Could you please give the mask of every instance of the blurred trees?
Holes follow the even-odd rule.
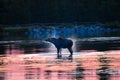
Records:
[[[0,24],[14,24],[31,23],[49,22],[72,22],[76,21],[81,22],[109,22],[120,21],[120,9],[119,11],[120,5],[120,0],[0,0]]]

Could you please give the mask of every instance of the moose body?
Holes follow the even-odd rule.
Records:
[[[48,38],[46,41],[53,43],[57,49],[57,58],[60,58],[62,56],[61,53],[62,48],[67,48],[68,49],[70,53],[69,57],[72,57],[73,53],[72,47],[73,43],[73,41],[68,39],[58,38],[59,39],[55,38]]]

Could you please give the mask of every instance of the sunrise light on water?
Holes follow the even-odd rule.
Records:
[[[0,0],[0,80],[120,80],[120,0]]]
[[[112,28],[106,28],[99,26],[76,26],[75,28],[71,27],[50,27],[46,28],[44,27],[40,27],[36,26],[38,27],[22,28],[20,26],[20,29],[10,27],[10,28],[5,27],[4,30],[2,37],[4,38],[0,40],[0,80],[17,80],[15,79],[24,80],[118,80],[120,77],[120,49],[119,45],[120,37],[115,33],[119,33],[119,28],[116,29]],[[64,40],[71,40],[73,43],[72,48],[73,52],[73,56],[71,57],[67,57],[70,55],[70,51],[66,48],[61,50],[62,57],[58,58],[57,55],[57,48],[54,43],[53,45],[51,42],[46,41],[47,38],[50,38],[53,37],[59,42],[59,39],[64,42]],[[16,35],[19,34],[20,36]],[[100,32],[95,32],[98,31]]]
[[[98,52],[83,52],[75,53],[73,57],[73,60],[69,60],[64,57],[63,59],[54,59],[56,58],[56,54],[54,53],[50,53],[32,54],[19,54],[19,50],[12,53],[18,53],[16,56],[16,54],[8,55],[5,57],[1,57],[1,65],[0,69],[1,73],[0,72],[1,80],[13,80],[17,79],[26,80],[40,80],[38,79],[47,80],[61,80],[59,79],[66,80],[79,80],[79,79],[83,80],[87,80],[89,79],[94,80],[98,80],[98,78],[103,77],[97,74],[102,74],[111,75],[107,78],[109,78],[112,80],[120,78],[120,73],[119,69],[120,65],[119,58],[120,60],[120,55],[119,57],[120,51],[118,50],[116,51],[112,50],[114,51]],[[103,69],[101,69],[105,67],[107,68]],[[49,56],[50,55],[52,56]],[[110,71],[107,71],[108,70]]]

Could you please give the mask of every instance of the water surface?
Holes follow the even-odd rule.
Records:
[[[17,32],[15,28],[11,30],[7,28],[5,28],[0,40],[0,80],[119,80],[120,76],[120,44],[119,29],[104,28],[99,26],[94,28],[93,27],[93,26],[88,27],[77,27],[73,28],[69,27],[69,28],[65,27],[59,28],[53,27],[49,29],[42,28],[38,27],[33,27],[26,30],[23,29]],[[49,37],[58,37],[61,36],[64,38],[68,38],[74,41],[73,49],[74,53],[74,54],[72,59],[68,59],[69,52],[66,49],[62,50],[62,58],[60,59],[56,59],[56,48],[51,44],[44,41],[44,39],[48,38]]]

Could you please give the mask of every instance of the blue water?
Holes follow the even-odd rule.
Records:
[[[111,36],[120,36],[119,34],[120,32],[120,28],[116,28],[110,29],[112,28],[107,28],[99,26],[77,26],[73,27],[61,27],[63,28],[57,27],[53,27],[50,29],[46,29],[44,28],[42,29],[38,27],[39,28],[29,28],[31,29],[27,32],[30,33],[27,35],[29,35],[31,39],[42,39],[48,37],[61,37],[66,38],[70,37],[79,38],[92,37],[96,37]]]
[[[76,39],[83,38],[99,37],[119,37],[120,35],[120,28],[116,27],[118,28],[114,28],[113,26],[113,28],[101,26],[93,25],[83,25],[77,26],[78,25],[74,26],[61,26],[63,27],[59,26],[38,26],[28,27],[30,26],[26,27],[22,27],[22,26],[18,28],[19,29],[13,27],[13,30],[11,26],[11,29],[7,28],[3,28],[3,34],[4,36],[2,40],[43,40],[49,37],[54,37],[59,38],[57,37],[68,38],[78,38]]]

